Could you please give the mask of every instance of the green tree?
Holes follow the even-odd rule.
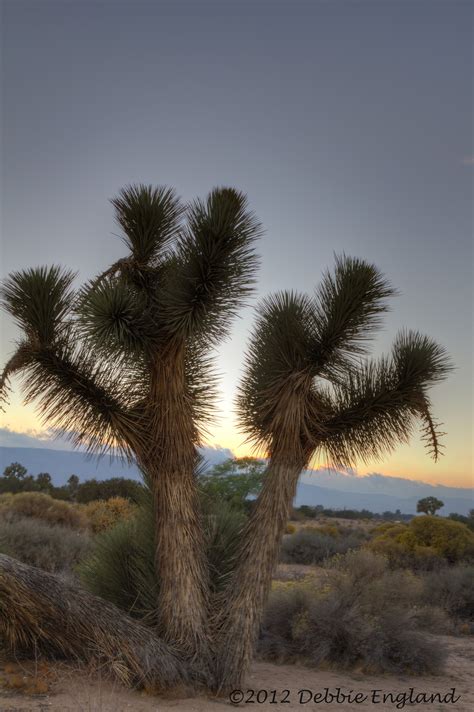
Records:
[[[72,289],[73,275],[57,267],[32,269],[11,274],[3,289],[3,303],[22,329],[23,339],[2,373],[0,385],[4,394],[11,375],[22,371],[27,400],[35,400],[43,417],[55,428],[64,430],[76,445],[85,445],[90,452],[118,451],[137,462],[153,495],[158,627],[153,637],[95,599],[89,605],[100,614],[100,632],[107,628],[108,649],[120,649],[134,670],[143,668],[141,679],[159,679],[161,684],[175,684],[179,674],[221,690],[239,687],[250,660],[298,478],[316,452],[346,466],[382,455],[408,439],[419,419],[433,456],[439,456],[439,438],[429,402],[429,388],[446,376],[449,366],[444,350],[430,339],[415,332],[400,333],[389,355],[376,360],[366,359],[366,345],[394,291],[373,265],[347,257],[337,258],[335,272],[326,274],[314,297],[283,292],[261,302],[237,399],[240,425],[269,458],[263,484],[241,536],[232,572],[226,574],[226,588],[212,600],[199,494],[197,448],[212,413],[215,380],[211,355],[230,327],[231,319],[252,291],[257,262],[253,246],[261,228],[247,207],[244,195],[232,189],[217,189],[184,209],[171,189],[132,185],[112,201],[129,253],[77,292]],[[62,593],[61,584],[34,586],[41,574],[30,572],[29,602],[39,616],[53,604],[42,599],[43,593],[61,592],[58,610],[64,611],[62,596],[74,597],[70,587]],[[0,556],[3,618],[7,620],[17,579],[15,565]],[[81,620],[84,651],[103,645],[91,621]],[[31,634],[47,643],[48,626],[37,625]],[[64,624],[70,632],[76,609],[71,601]],[[23,568],[19,574],[24,592],[28,578]],[[160,651],[151,669],[149,650]]]
[[[138,502],[142,499],[143,493],[143,486],[137,481],[125,478],[110,478],[108,479],[99,481],[95,479],[86,480],[78,485],[76,493],[76,498],[79,503],[87,503],[96,500],[107,500],[114,497],[122,497],[130,500],[134,502]]]
[[[71,474],[67,481],[67,488],[69,497],[72,501],[76,501],[78,490],[80,483],[79,477],[75,474]]]
[[[18,481],[24,480],[27,475],[27,470],[24,466],[17,462],[13,462],[4,469],[3,476],[6,478],[20,480]]]
[[[39,473],[36,477],[36,482],[37,486],[40,491],[50,491],[52,488],[52,479],[50,473]]]
[[[419,500],[417,504],[417,513],[424,513],[430,515],[435,515],[438,510],[444,506],[443,502],[437,498],[433,496],[429,496]]]
[[[256,497],[262,486],[266,467],[266,463],[253,457],[230,459],[214,467],[200,477],[200,486],[204,495],[209,497],[213,500],[222,500],[237,508],[245,509],[250,497]]]
[[[7,492],[14,493],[33,490],[37,489],[34,477],[32,475],[28,475],[27,470],[24,466],[19,463],[15,462],[7,466],[4,470],[3,477],[0,477],[0,492]]]

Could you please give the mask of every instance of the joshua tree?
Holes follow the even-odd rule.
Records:
[[[3,391],[11,374],[22,372],[27,399],[36,401],[45,420],[68,435],[75,444],[85,444],[92,453],[114,449],[137,461],[153,491],[156,519],[156,567],[160,581],[158,606],[162,636],[192,654],[202,649],[206,637],[204,626],[207,613],[207,574],[196,486],[195,469],[202,429],[211,414],[214,382],[208,354],[228,332],[230,321],[252,289],[257,262],[253,246],[260,232],[259,224],[247,208],[245,195],[233,189],[214,189],[205,201],[197,200],[185,209],[172,190],[141,185],[125,188],[113,202],[128,254],[76,293],[72,288],[74,275],[57,267],[30,269],[10,275],[3,288],[3,303],[25,334],[2,374]]]
[[[431,496],[420,499],[417,504],[417,513],[424,513],[430,515],[435,515],[437,511],[443,507],[444,503],[436,497]]]
[[[361,361],[367,342],[387,308],[386,301],[395,292],[375,267],[360,260],[344,257],[337,259],[334,274],[326,274],[313,298],[292,293],[280,293],[262,302],[247,356],[246,367],[238,398],[240,420],[246,431],[269,455],[270,461],[263,487],[244,532],[234,575],[222,597],[224,602],[216,618],[217,635],[220,639],[218,679],[222,689],[238,687],[251,656],[280,544],[300,474],[316,453],[326,454],[332,463],[346,466],[379,457],[409,438],[417,419],[421,420],[427,445],[436,460],[440,452],[439,434],[431,414],[428,392],[430,386],[443,379],[450,368],[444,349],[428,338],[415,332],[403,332],[396,338],[390,357]]]
[[[3,372],[2,390],[13,373],[22,372],[27,398],[36,399],[47,422],[66,431],[75,443],[85,443],[92,452],[114,448],[137,461],[153,493],[155,512],[156,572],[159,580],[158,613],[160,625],[155,638],[107,604],[99,629],[83,619],[74,644],[55,628],[55,605],[63,616],[63,601],[75,596],[71,587],[59,594],[59,581],[41,585],[41,576],[0,556],[0,633],[7,631],[10,638],[23,625],[21,639],[38,638],[70,652],[101,650],[114,669],[134,674],[143,666],[142,679],[164,685],[197,673],[196,662],[204,659],[205,683],[222,690],[239,685],[251,657],[282,536],[299,475],[316,452],[326,453],[333,463],[347,465],[382,455],[410,437],[415,421],[420,418],[435,458],[439,452],[438,434],[431,413],[428,391],[450,369],[443,349],[419,333],[405,332],[396,338],[391,355],[376,361],[364,360],[366,344],[394,291],[374,266],[358,259],[338,258],[334,274],[326,274],[314,298],[292,293],[277,294],[262,303],[246,360],[246,367],[238,398],[239,417],[246,433],[270,458],[262,489],[242,535],[239,553],[226,590],[211,601],[196,484],[197,445],[211,414],[214,380],[210,362],[211,350],[228,331],[229,321],[252,289],[256,260],[252,245],[261,231],[242,194],[230,189],[214,190],[205,202],[195,201],[185,211],[171,190],[140,186],[126,189],[113,202],[130,254],[77,292],[72,291],[73,275],[56,268],[31,270],[11,275],[3,290],[5,304],[26,334]],[[69,632],[76,612],[84,609],[84,592],[66,609]],[[121,667],[106,651],[125,650]],[[26,602],[20,610],[13,593],[20,586]],[[108,624],[115,618],[120,622],[115,638]],[[94,598],[90,608],[100,612],[101,602]]]

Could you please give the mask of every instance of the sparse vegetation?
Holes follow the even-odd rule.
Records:
[[[281,560],[286,563],[305,564],[320,564],[327,559],[338,554],[343,554],[350,550],[359,548],[367,539],[367,535],[360,529],[347,531],[332,527],[305,527],[287,537],[283,540],[281,552]]]
[[[265,614],[259,651],[266,659],[282,662],[294,662],[298,660],[313,665],[328,663],[344,667],[362,666],[366,672],[388,672],[435,673],[442,667],[445,654],[438,641],[427,637],[418,627],[416,621],[416,604],[419,598],[419,584],[410,574],[388,571],[385,560],[368,552],[355,552],[340,558],[328,572],[324,585],[319,587],[296,584],[273,592]]]
[[[409,514],[403,514],[399,509],[393,512],[387,511],[380,514],[364,509],[360,510],[350,509],[338,509],[326,508],[320,505],[313,506],[307,505],[302,505],[299,507],[291,509],[290,518],[297,521],[308,519],[315,519],[332,518],[354,520],[370,520],[401,521],[408,521],[414,516]]]
[[[52,526],[38,519],[6,516],[0,516],[0,554],[5,554],[31,566],[37,567],[52,573],[70,574],[74,566],[85,557],[90,545],[90,538],[85,532],[74,530],[69,527],[60,526],[56,525]]]
[[[440,607],[452,618],[458,621],[469,621],[474,622],[474,566],[460,564],[427,573],[423,578],[423,599],[427,604]]]

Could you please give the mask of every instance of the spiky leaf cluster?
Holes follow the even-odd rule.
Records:
[[[186,208],[171,188],[140,185],[125,187],[112,202],[129,253],[76,292],[72,290],[73,274],[58,267],[30,269],[12,274],[5,282],[2,292],[4,306],[13,316],[25,336],[5,367],[0,380],[0,397],[5,400],[10,377],[21,372],[27,399],[37,402],[41,414],[48,423],[70,434],[76,444],[84,443],[93,451],[115,447],[129,455],[149,436],[150,425],[156,422],[150,374],[161,372],[157,362],[181,354],[185,371],[183,400],[196,423],[196,438],[211,417],[215,382],[210,351],[226,334],[231,319],[252,290],[257,263],[253,245],[260,232],[260,225],[248,209],[245,196],[232,188],[215,188],[204,201],[197,200]]]
[[[254,249],[255,241],[261,233],[261,227],[255,217],[248,209],[245,194],[230,188],[212,190],[206,201],[196,200],[189,206],[187,214],[188,220],[181,233],[173,257],[165,274],[163,288],[160,292],[159,299],[162,309],[164,326],[170,334],[188,337],[204,337],[210,343],[218,343],[228,332],[229,324],[253,289],[255,272],[258,265],[258,260]]]
[[[11,274],[4,283],[2,291],[2,305],[13,317],[15,321],[28,339],[43,344],[51,344],[59,337],[64,326],[73,301],[74,295],[71,288],[74,277],[73,273],[58,266],[31,268],[22,271],[18,271]]]
[[[237,401],[241,422],[250,438],[273,454],[278,450],[288,451],[288,457],[301,455],[307,462],[318,449],[327,453],[333,463],[347,465],[381,456],[409,438],[417,421],[421,421],[425,440],[435,460],[440,453],[439,432],[432,416],[428,393],[431,386],[445,378],[451,367],[445,350],[430,339],[415,332],[403,332],[396,338],[390,355],[376,360],[363,360],[369,341],[388,307],[387,300],[395,292],[376,267],[361,260],[342,256],[336,260],[334,272],[325,275],[314,297],[291,293],[281,293],[262,301],[246,360],[246,366]]]
[[[123,231],[123,238],[133,260],[137,266],[142,267],[147,266],[163,257],[166,251],[176,238],[179,228],[184,209],[174,190],[165,186],[153,187],[149,185],[140,184],[129,186],[121,190],[118,196],[111,201],[116,211],[116,219]]]

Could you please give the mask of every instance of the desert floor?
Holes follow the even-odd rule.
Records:
[[[298,666],[278,665],[256,662],[245,687],[245,698],[252,696],[247,690],[266,690],[270,692],[267,702],[232,705],[229,700],[203,697],[188,697],[183,692],[165,697],[154,697],[145,693],[126,690],[118,685],[82,670],[60,665],[45,669],[44,675],[49,689],[45,694],[26,694],[20,691],[7,690],[0,683],[0,712],[46,712],[50,710],[65,712],[120,712],[127,710],[142,712],[177,710],[184,712],[223,712],[232,709],[333,710],[397,710],[396,702],[371,701],[372,690],[395,694],[407,693],[414,687],[416,693],[448,693],[453,687],[460,698],[456,703],[406,704],[405,709],[434,710],[454,710],[464,712],[474,710],[474,691],[472,682],[474,669],[474,638],[444,636],[439,640],[449,647],[449,656],[445,673],[437,677],[426,676],[420,677],[363,674],[359,672],[338,672],[330,670],[314,670]],[[340,687],[343,693],[360,693],[369,699],[358,703],[354,701],[324,703],[306,702],[309,693],[303,693],[303,704],[299,698],[299,691],[303,689],[324,694],[325,688],[335,694]],[[32,676],[33,664],[17,663],[17,671],[26,679]],[[2,663],[0,667],[0,680],[4,682],[11,676],[12,666]],[[271,702],[271,690],[276,690],[275,703]],[[288,702],[283,703],[284,697],[288,697]],[[289,690],[288,696],[283,690]]]

